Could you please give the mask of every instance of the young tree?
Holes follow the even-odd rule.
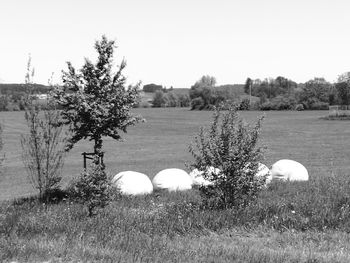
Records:
[[[60,112],[57,110],[46,110],[42,111],[39,106],[34,104],[30,96],[33,84],[32,79],[34,75],[34,70],[31,69],[30,60],[30,57],[28,61],[27,73],[25,79],[27,90],[25,101],[25,119],[30,133],[21,135],[22,159],[28,174],[28,176],[34,188],[38,189],[39,193],[39,198],[42,199],[52,190],[57,188],[61,180],[61,172],[64,162],[65,153],[64,149],[66,141],[62,134],[63,128],[58,126],[60,118]]]
[[[208,167],[218,168],[220,172],[205,172],[203,177],[214,184],[200,188],[200,189],[206,203],[212,207],[217,208],[243,207],[255,198],[262,185],[265,183],[265,178],[260,179],[255,177],[258,167],[258,163],[263,157],[263,149],[258,143],[262,118],[258,120],[254,127],[252,127],[244,122],[242,118],[239,116],[235,107],[230,106],[227,112],[221,113],[218,108],[214,113],[213,120],[211,126],[207,129],[202,128],[189,149],[194,158],[193,167],[201,171],[209,171]]]
[[[350,72],[348,72],[341,74],[338,78],[338,80],[336,84],[335,83],[335,87],[337,91],[338,99],[341,105],[349,105],[350,103]]]
[[[21,135],[22,158],[30,180],[34,188],[38,189],[40,200],[51,190],[57,188],[62,178],[60,174],[64,163],[65,151],[64,152],[65,140],[62,134],[62,127],[57,127],[60,117],[60,113],[56,110],[48,110],[42,111],[33,105],[25,110],[25,117],[29,130],[29,134]]]
[[[110,41],[103,35],[101,40],[95,42],[95,48],[98,54],[97,62],[94,64],[87,59],[81,70],[77,72],[70,62],[68,62],[68,71],[63,73],[63,87],[58,87],[54,90],[53,95],[57,104],[62,107],[62,120],[61,125],[68,125],[72,135],[68,140],[66,151],[70,150],[78,141],[89,138],[94,144],[94,154],[98,155],[102,152],[103,136],[108,136],[117,140],[121,140],[120,131],[126,132],[128,126],[133,125],[143,119],[142,118],[131,114],[130,110],[138,100],[138,85],[132,87],[126,88],[126,78],[121,74],[126,65],[124,59],[121,63],[116,73],[112,72],[114,46],[114,41]]]
[[[109,192],[111,185],[110,179],[103,168],[102,164],[96,164],[98,160],[95,160],[93,164],[88,169],[83,171],[77,181],[72,184],[71,195],[78,199],[76,200],[87,207],[89,217],[95,214],[96,208],[103,208],[109,204],[110,200],[110,192]],[[93,158],[99,158],[97,155]]]
[[[152,107],[164,107],[166,100],[164,94],[162,90],[157,90],[154,94],[152,102]]]
[[[251,88],[253,82],[252,79],[248,77],[246,80],[244,87],[244,91],[246,94],[250,94]]]

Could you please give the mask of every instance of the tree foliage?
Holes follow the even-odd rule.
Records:
[[[48,110],[42,111],[33,105],[25,110],[25,119],[29,129],[29,133],[21,135],[22,159],[33,187],[39,191],[39,197],[41,198],[47,194],[50,191],[58,187],[61,180],[61,173],[64,162],[65,153],[64,149],[66,140],[62,135],[62,127],[58,127],[60,116],[59,111],[53,110]]]
[[[153,107],[164,107],[165,105],[166,100],[164,94],[162,90],[157,90],[154,95],[153,97],[152,104]]]
[[[218,105],[228,99],[226,91],[221,91],[215,88],[216,81],[215,77],[210,76],[206,75],[201,77],[191,88],[189,93],[191,101],[191,108],[192,110],[196,109],[197,110],[210,109]]]
[[[80,176],[71,186],[70,193],[72,197],[82,204],[85,205],[88,211],[88,216],[91,216],[95,214],[97,208],[103,208],[109,204],[110,198],[110,190],[111,182],[106,173],[105,170],[101,164],[97,164],[97,161],[94,161],[90,167],[82,172]],[[95,159],[99,158],[98,156],[94,156]]]
[[[82,69],[78,71],[68,61],[68,71],[63,72],[63,87],[58,87],[54,90],[53,95],[57,104],[62,107],[62,124],[68,125],[72,135],[69,139],[66,150],[70,150],[77,142],[83,139],[88,139],[94,141],[94,152],[97,154],[101,152],[103,140],[103,136],[108,136],[117,140],[121,139],[120,131],[126,132],[128,126],[133,125],[141,120],[141,117],[132,115],[129,111],[138,100],[138,85],[126,88],[126,78],[121,74],[126,65],[124,59],[120,64],[116,73],[112,72],[114,46],[114,41],[109,41],[104,35],[101,40],[95,42],[95,48],[98,54],[98,58],[95,64],[86,59]]]
[[[337,96],[340,104],[343,105],[350,105],[350,72],[347,72],[342,74],[338,77],[338,81],[335,85],[336,90],[337,92]]]
[[[161,91],[163,90],[163,86],[161,85],[159,85],[151,83],[152,84],[147,84],[143,86],[143,90],[144,92],[148,92],[152,93],[157,91]]]
[[[211,206],[222,208],[236,207],[238,208],[247,205],[250,201],[254,199],[261,187],[265,182],[264,178],[260,179],[255,177],[256,172],[258,168],[258,162],[263,158],[263,149],[258,143],[262,119],[258,120],[253,128],[243,120],[238,114],[236,108],[230,106],[227,112],[221,113],[219,109],[215,110],[211,126],[207,129],[202,128],[189,148],[194,160],[192,167],[196,168],[201,171],[208,171],[208,167],[214,167],[219,169],[220,173],[204,173],[205,179],[210,180],[214,184],[200,188],[206,202]]]
[[[299,96],[299,103],[303,104],[305,109],[313,109],[322,104],[319,102],[328,103],[329,103],[329,100],[332,87],[331,83],[327,82],[324,78],[315,78],[305,83]]]

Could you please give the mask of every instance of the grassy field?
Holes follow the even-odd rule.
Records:
[[[205,126],[209,124],[212,113],[207,111],[202,112],[179,108],[163,108],[159,109],[138,109],[134,111],[145,118],[146,122],[130,128],[122,143],[108,138],[104,141],[104,149],[106,153],[106,164],[108,170],[112,175],[124,170],[132,170],[142,172],[152,177],[160,170],[173,167],[187,169],[184,163],[192,161],[187,147],[196,133],[200,126]],[[337,174],[349,174],[350,168],[350,130],[348,121],[333,121],[321,120],[320,117],[327,115],[327,111],[287,112],[266,112],[266,118],[263,125],[262,141],[267,147],[265,164],[269,166],[280,159],[287,158],[299,161],[307,167],[311,178],[327,175],[333,172]],[[0,200],[4,200],[32,194],[33,190],[27,179],[21,158],[20,135],[26,132],[23,112],[0,112],[0,119],[4,125],[4,138],[6,158],[4,165],[5,172],[0,184]],[[93,149],[91,142],[80,142],[67,156],[63,173],[65,184],[74,176],[78,176],[82,169],[82,152],[89,152]],[[249,121],[253,121],[263,112],[242,112],[241,114]]]
[[[21,133],[26,132],[22,112],[1,113],[0,118],[5,126],[4,137],[6,156],[4,175],[0,184],[0,196],[2,200],[0,207],[0,261],[5,262],[214,262],[246,262],[250,263],[285,262],[350,262],[350,136],[349,121],[331,121],[319,119],[328,112],[314,111],[310,112],[266,112],[261,139],[267,148],[265,164],[269,166],[279,159],[286,158],[297,160],[306,166],[310,175],[310,182],[275,183],[261,193],[256,201],[243,210],[203,210],[200,206],[200,197],[197,190],[180,193],[156,193],[143,197],[119,197],[96,216],[89,218],[81,205],[71,202],[44,205],[32,199],[17,199],[35,193],[27,181],[21,158],[19,139]],[[141,114],[148,121],[130,129],[123,142],[105,141],[106,163],[108,170],[113,174],[123,170],[133,170],[148,174],[151,178],[161,169],[173,167],[187,169],[184,163],[192,161],[187,147],[200,126],[209,124],[211,112],[193,112],[186,109],[136,109],[136,113]],[[81,151],[91,151],[91,143],[81,142],[68,155],[63,173],[65,184],[82,171]],[[248,121],[254,121],[262,112],[241,112]],[[18,201],[7,201],[14,198]]]

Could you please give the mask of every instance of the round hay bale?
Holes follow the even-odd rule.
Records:
[[[264,186],[267,187],[267,186],[272,180],[272,176],[269,168],[265,165],[261,163],[258,163],[257,171],[255,175],[256,180],[257,179],[261,179],[259,178],[264,177],[266,178]],[[244,169],[245,172],[248,172],[249,170],[248,168],[249,164],[249,162]]]
[[[265,182],[265,186],[267,186],[272,180],[272,175],[270,169],[265,165],[261,163],[258,163],[258,169],[256,174],[255,175],[257,178],[265,176],[266,180]]]
[[[273,164],[271,170],[272,179],[274,180],[276,179],[286,181],[308,181],[309,177],[307,169],[300,163],[294,160],[282,159]]]
[[[112,185],[114,185],[122,194],[127,195],[139,195],[148,194],[152,193],[153,189],[153,186],[151,181],[148,176],[142,173],[137,172],[133,171],[123,171],[114,176],[112,180]]]
[[[185,171],[180,169],[174,168],[171,168],[163,170],[156,174],[152,181],[155,190],[156,189],[164,189],[170,191],[181,191],[188,190],[192,188],[192,180],[188,173]]]
[[[214,185],[212,184],[214,183],[209,180],[204,178],[203,173],[204,175],[204,171],[201,171],[197,169],[195,169],[189,174],[192,179],[193,183],[193,185],[199,186],[203,186]],[[207,175],[216,174],[216,175],[220,173],[220,169],[209,166],[206,170]]]

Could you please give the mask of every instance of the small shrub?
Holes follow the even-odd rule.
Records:
[[[304,109],[304,108],[303,104],[297,104],[295,108],[296,111],[303,111]]]
[[[72,198],[86,206],[88,211],[88,215],[91,216],[95,214],[97,208],[104,208],[110,201],[110,188],[111,184],[109,179],[104,169],[103,165],[99,164],[95,161],[89,169],[83,171],[77,181],[73,182],[69,190],[71,198]]]
[[[29,134],[23,134],[21,137],[22,159],[28,174],[28,176],[34,188],[38,189],[39,193],[39,198],[43,200],[43,198],[50,190],[57,188],[61,180],[61,173],[64,162],[65,153],[64,149],[66,140],[62,135],[62,127],[58,127],[58,123],[60,118],[60,112],[55,110],[47,111],[49,110],[42,111],[32,105],[25,111],[25,119],[29,129]]]
[[[328,110],[329,108],[329,103],[318,101],[319,102],[315,102],[315,103],[310,105],[310,109],[313,110]]]
[[[200,110],[204,109],[205,105],[204,106],[204,101],[201,97],[197,97],[193,99],[192,99],[190,103],[191,107],[191,110]]]
[[[250,100],[248,99],[243,99],[240,104],[239,109],[242,110],[250,110]]]
[[[255,198],[261,187],[265,182],[265,178],[256,179],[255,175],[258,167],[258,163],[262,158],[263,148],[257,145],[258,141],[262,119],[261,117],[253,127],[244,122],[242,118],[238,115],[236,107],[229,106],[227,113],[221,114],[220,109],[216,109],[213,118],[213,122],[208,130],[201,129],[199,135],[195,137],[194,143],[190,145],[190,151],[195,160],[192,166],[202,171],[206,171],[209,166],[221,169],[219,173],[205,173],[204,177],[215,184],[209,186],[200,188],[203,197],[206,204],[210,207],[218,208],[243,207],[249,204]]]

